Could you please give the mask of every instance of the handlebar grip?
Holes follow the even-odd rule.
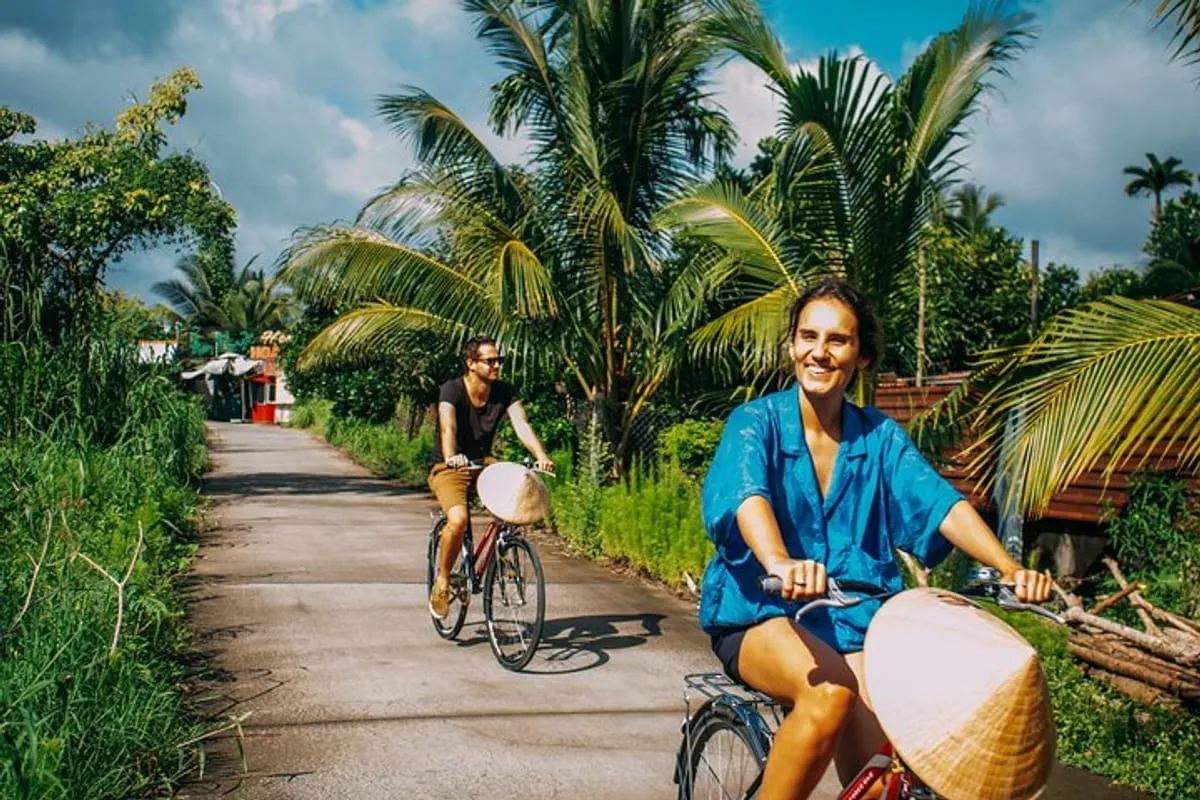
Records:
[[[845,592],[858,593],[873,596],[888,594],[887,590],[871,583],[854,580],[828,578],[829,587]],[[768,575],[759,578],[759,587],[766,595],[781,595],[783,584],[782,579],[776,576]]]
[[[780,595],[782,591],[783,585],[782,579],[776,576],[768,575],[759,578],[759,587],[765,594],[772,595]]]

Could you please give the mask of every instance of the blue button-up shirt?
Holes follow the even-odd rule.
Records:
[[[893,591],[904,588],[893,547],[912,553],[929,567],[941,561],[953,548],[937,529],[952,506],[963,498],[921,455],[901,426],[878,410],[844,403],[841,441],[827,495],[822,498],[802,426],[798,387],[793,387],[738,406],[730,416],[705,481],[702,506],[706,529],[717,550],[703,574],[700,624],[709,633],[794,613],[798,606],[761,592],[757,580],[766,573],[740,534],[735,515],[742,502],[755,494],[767,499],[775,513],[785,547],[792,557],[825,563],[830,577],[865,581]],[[839,652],[861,651],[868,624],[881,603],[869,600],[850,609],[818,609],[802,618],[804,624]]]

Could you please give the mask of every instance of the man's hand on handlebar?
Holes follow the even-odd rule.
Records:
[[[456,470],[465,468],[470,465],[470,459],[465,455],[460,453],[450,456],[446,461],[447,466]]]
[[[548,458],[538,460],[534,462],[534,467],[539,471],[553,475],[554,471],[554,463]]]
[[[827,588],[827,573],[825,564],[809,560],[782,559],[771,564],[767,569],[768,574],[779,578],[782,582],[781,597],[787,601],[802,601],[809,600],[825,595]]]

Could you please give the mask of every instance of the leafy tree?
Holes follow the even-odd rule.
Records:
[[[946,225],[930,227],[923,240],[923,254],[927,276],[926,333],[927,371],[935,373],[969,369],[977,353],[1029,340],[1031,304],[1031,271],[1022,256],[1023,243],[1001,228],[993,227],[972,235],[964,235]],[[889,332],[884,368],[904,374],[914,373],[916,358],[917,287],[906,285],[894,302],[886,326]],[[1043,321],[1079,302],[1078,272],[1069,266],[1050,263],[1039,273],[1039,316]]]
[[[1174,185],[1190,186],[1193,180],[1192,172],[1180,168],[1181,160],[1175,157],[1170,157],[1161,162],[1154,153],[1146,153],[1149,167],[1126,166],[1122,172],[1135,177],[1125,186],[1125,193],[1131,197],[1150,195],[1154,198],[1153,218],[1156,222],[1160,214],[1163,193]]]
[[[1079,289],[1080,302],[1089,302],[1113,295],[1135,298],[1144,296],[1142,276],[1139,271],[1131,268],[1113,265],[1090,274]]]
[[[193,71],[184,68],[152,86],[147,101],[133,104],[117,117],[114,130],[89,127],[77,138],[60,141],[16,141],[16,137],[37,132],[33,117],[0,107],[0,277],[5,299],[0,340],[24,339],[45,334],[56,340],[98,308],[101,284],[108,266],[136,249],[163,242],[219,254],[232,252],[233,209],[212,192],[206,166],[189,153],[166,153],[166,125],[176,123],[186,111],[188,94],[201,85]]]
[[[707,99],[707,78],[720,46],[703,21],[711,0],[547,0],[522,5],[496,0],[463,0],[480,39],[506,72],[491,89],[490,125],[500,135],[522,131],[531,143],[531,172],[503,167],[459,117],[430,94],[415,88],[379,98],[379,113],[415,146],[416,168],[362,210],[356,225],[312,228],[289,253],[287,276],[302,299],[334,305],[361,305],[314,338],[307,352],[314,364],[337,357],[368,357],[405,350],[413,330],[433,330],[455,342],[480,331],[492,333],[532,371],[543,369],[570,377],[586,397],[608,410],[607,438],[626,454],[631,423],[673,373],[679,339],[668,335],[668,312],[659,302],[663,248],[650,223],[668,199],[729,155],[735,136],[728,118]]]
[[[120,338],[127,341],[133,341],[141,339],[159,339],[173,336],[176,319],[174,312],[162,304],[149,308],[141,298],[121,290],[110,290],[103,293],[101,303],[102,310],[110,316],[113,327]]]
[[[1178,198],[1167,202],[1155,222],[1144,248],[1151,261],[1144,278],[1145,292],[1154,296],[1165,296],[1200,286],[1200,193],[1188,191]]]
[[[756,3],[728,0],[714,26],[730,48],[760,68],[783,103],[780,136],[783,142],[769,179],[748,195],[732,184],[716,182],[689,194],[663,214],[663,224],[708,244],[710,258],[698,260],[673,299],[680,306],[697,308],[717,297],[724,309],[714,320],[703,323],[689,339],[699,354],[739,366],[748,380],[762,380],[781,373],[785,308],[810,279],[828,273],[843,275],[865,293],[885,319],[894,319],[890,306],[906,282],[915,282],[918,243],[954,174],[965,121],[976,111],[990,76],[1004,70],[1031,34],[1026,14],[1007,15],[996,8],[972,7],[957,29],[934,40],[896,83],[890,82],[861,57],[843,58],[834,54],[821,59],[815,71],[796,73]],[[873,396],[873,380],[861,382],[867,401]]]

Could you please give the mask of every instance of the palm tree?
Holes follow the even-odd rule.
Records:
[[[167,301],[178,319],[207,333],[243,331],[258,333],[285,325],[295,312],[295,301],[279,280],[265,277],[265,273],[252,269],[257,256],[253,257],[235,275],[231,265],[192,255],[182,258],[175,266],[184,277],[154,283],[152,291]]]
[[[1150,195],[1154,198],[1153,219],[1157,220],[1161,210],[1162,194],[1173,185],[1190,186],[1193,180],[1192,172],[1178,168],[1182,161],[1174,156],[1160,162],[1155,154],[1147,152],[1146,156],[1150,167],[1127,166],[1122,173],[1135,177],[1125,186],[1125,193],[1131,197]]]
[[[975,371],[947,399],[913,421],[911,431],[935,446],[969,430],[974,442],[965,450],[969,469],[989,490],[995,481],[997,460],[1008,424],[1013,448],[1008,460],[1014,473],[1023,476],[1020,494],[1013,498],[1023,513],[1038,515],[1048,507],[1051,497],[1106,458],[1106,477],[1132,460],[1145,465],[1158,445],[1180,447],[1180,469],[1200,467],[1200,320],[1200,310],[1172,302],[1110,297],[1062,312],[1053,318],[1030,344],[983,353]]]
[[[1200,63],[1200,0],[1157,0],[1157,6],[1152,14],[1156,27],[1168,22],[1175,28],[1171,42],[1175,47],[1172,59],[1183,59],[1190,64]]]
[[[969,236],[988,230],[991,226],[990,215],[1006,204],[1001,195],[987,192],[982,188],[974,184],[965,184],[951,193],[949,221],[953,227]]]
[[[522,130],[531,143],[529,171],[503,166],[456,114],[432,96],[412,86],[378,99],[378,111],[415,149],[417,167],[364,207],[354,225],[313,228],[302,233],[284,258],[287,278],[302,300],[360,307],[331,324],[306,348],[303,363],[365,355],[400,346],[412,330],[432,329],[459,339],[482,330],[498,335],[503,346],[575,378],[585,395],[609,410],[609,435],[625,455],[631,422],[670,376],[678,343],[663,336],[668,322],[660,305],[662,245],[651,229],[651,220],[665,202],[733,152],[732,124],[707,96],[707,75],[719,51],[706,23],[712,0],[462,0],[481,41],[507,72],[491,89],[490,125],[499,136]]]
[[[733,184],[715,183],[681,198],[662,217],[662,224],[708,244],[709,258],[697,261],[673,292],[677,306],[719,301],[723,312],[690,335],[699,354],[741,362],[752,381],[780,373],[785,308],[812,276],[831,273],[842,275],[866,293],[885,319],[889,302],[905,281],[915,281],[919,239],[959,167],[954,158],[961,150],[963,125],[976,109],[990,77],[1001,72],[1032,34],[1027,14],[1005,14],[1000,6],[970,8],[959,27],[933,41],[898,82],[892,83],[862,58],[823,57],[814,72],[795,72],[755,3],[726,0],[714,27],[730,48],[760,68],[784,105],[776,133],[783,142],[772,173],[746,196]],[[873,398],[873,381],[862,381],[863,401]]]

